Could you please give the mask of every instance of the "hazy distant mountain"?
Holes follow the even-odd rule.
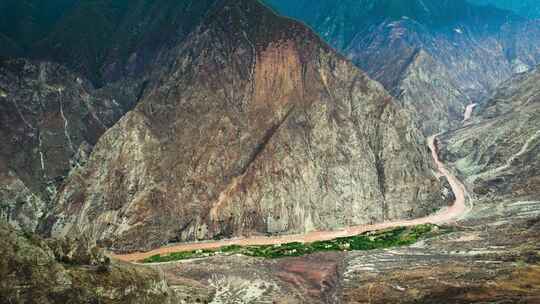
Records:
[[[64,15],[69,13],[73,7],[79,0],[2,0],[0,3],[0,33],[15,42],[22,48],[28,49],[50,32],[56,24]],[[0,54],[5,46],[0,44]]]
[[[1,3],[0,33],[11,39],[14,43],[24,50],[17,55],[41,59],[51,60],[65,65],[89,78],[96,84],[100,86],[107,82],[114,81],[126,76],[140,75],[166,45],[179,41],[192,31],[215,0],[163,0],[159,1],[147,0],[118,0],[114,1],[102,0],[55,0],[51,1],[31,0],[18,1],[8,0]],[[0,54],[8,52],[0,44]]]
[[[404,17],[410,19],[431,29],[439,29],[465,23],[495,30],[509,18],[514,18],[506,12],[492,8],[479,8],[469,5],[466,0],[337,0],[321,0],[317,1],[305,0],[292,1],[280,0],[265,0],[270,6],[280,12],[305,22],[315,28],[329,42],[340,49],[347,49],[356,37],[368,28],[386,21],[399,20]]]
[[[540,1],[536,0],[468,0],[472,3],[483,5],[493,5],[500,8],[507,9],[511,10],[525,17],[534,18],[540,18]]]
[[[465,104],[481,99],[499,84],[517,72],[528,70],[540,62],[540,22],[527,20],[511,12],[491,7],[473,5],[464,0],[385,0],[301,1],[267,0],[269,4],[282,13],[303,21],[315,29],[321,36],[374,78],[382,83],[391,93],[416,112],[427,134],[459,125]]]

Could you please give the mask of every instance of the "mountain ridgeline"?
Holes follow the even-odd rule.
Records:
[[[297,303],[540,303],[540,69],[540,25],[537,1],[463,0],[0,0],[0,256],[0,303]],[[181,264],[137,265],[124,262],[145,259],[156,262],[184,259]]]
[[[45,210],[49,210],[53,200],[72,168],[82,165],[101,135],[111,127],[144,96],[145,91],[156,78],[152,76],[152,66],[161,53],[173,48],[175,43],[183,40],[207,12],[213,2],[193,1],[84,1],[3,1],[0,38],[10,42],[0,45],[1,62],[0,67],[0,127],[0,137],[6,144],[0,150],[0,193],[2,214],[18,227],[34,231]]]
[[[489,5],[503,9],[510,10],[524,17],[535,19],[540,18],[540,2],[536,0],[521,0],[517,1],[513,0],[470,0],[471,3],[482,5]]]
[[[61,63],[90,79],[98,87],[125,77],[136,77],[147,71],[147,67],[152,64],[154,59],[164,47],[173,45],[187,36],[200,22],[215,0],[185,0],[179,1],[169,0],[155,1],[151,0],[119,1],[62,0],[44,1],[27,1],[7,1],[1,12],[3,21],[0,25],[1,33],[14,46],[4,49],[0,47],[0,56],[4,53],[13,54],[13,48],[20,50],[16,55],[43,60],[50,60]]]
[[[128,251],[148,249],[176,241],[204,240],[254,234],[288,234],[425,215],[447,203],[442,194],[442,185],[431,173],[429,153],[408,112],[399,107],[383,88],[334,51],[304,25],[279,16],[257,1],[222,1],[216,5],[189,38],[161,56],[156,72],[160,80],[151,87],[133,111],[126,115],[99,140],[86,166],[72,172],[55,201],[55,209],[46,222],[53,236],[87,233],[118,251]]]
[[[496,87],[514,74],[528,70],[539,64],[540,52],[537,46],[540,42],[540,21],[527,19],[509,11],[490,6],[476,6],[464,0],[453,1],[417,0],[307,1],[295,1],[267,0],[269,4],[280,12],[306,22],[328,42],[343,53],[373,78],[378,81],[405,106],[417,114],[426,134],[458,127],[463,117],[463,110],[466,105],[483,99]]]
[[[473,191],[479,195],[488,195],[495,197],[514,195],[527,197],[533,200],[537,199],[540,192],[540,93],[540,70],[536,70],[516,76],[503,83],[487,101],[478,107],[477,111],[479,115],[466,127],[449,133],[442,137],[445,149],[443,153],[447,162],[454,163],[457,170],[473,186]]]
[[[200,240],[255,234],[288,234],[426,215],[446,204],[450,198],[442,194],[443,183],[432,175],[429,154],[411,113],[401,108],[384,89],[335,51],[301,23],[280,17],[258,1],[129,1],[81,1],[66,4],[64,11],[29,10],[32,22],[21,22],[18,28],[31,28],[39,19],[49,26],[38,27],[44,36],[28,46],[24,38],[7,31],[2,35],[14,41],[27,59],[3,59],[0,79],[3,122],[1,135],[10,143],[1,150],[2,188],[2,215],[19,228],[32,231],[37,230],[57,236],[87,234],[114,250],[125,251],[148,249],[176,241]]]

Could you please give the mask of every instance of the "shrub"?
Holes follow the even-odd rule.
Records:
[[[318,241],[311,243],[303,243],[297,242],[281,244],[279,246],[273,245],[246,246],[232,245],[222,247],[216,250],[202,250],[172,253],[164,256],[157,255],[147,258],[142,262],[149,263],[165,262],[213,256],[219,254],[242,254],[247,256],[263,258],[277,258],[299,256],[310,254],[315,252],[336,251],[365,250],[371,250],[376,249],[410,245],[418,241],[419,239],[427,237],[441,231],[437,225],[425,224],[411,227],[400,227],[392,229],[380,231],[368,232],[355,236],[338,238],[327,241]]]

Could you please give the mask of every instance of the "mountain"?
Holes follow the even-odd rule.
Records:
[[[290,1],[268,0],[270,4],[280,12],[305,22],[312,27],[328,42],[384,86],[407,107],[417,114],[426,134],[457,127],[463,118],[462,113],[468,103],[479,101],[498,85],[516,73],[525,71],[538,64],[540,56],[537,46],[540,40],[540,28],[538,20],[527,20],[507,11],[485,6],[475,6],[463,0],[456,1],[414,0],[401,1],[389,0],[335,1],[299,1],[293,5]]]
[[[215,0],[185,0],[181,1],[167,0],[160,1],[146,0],[127,1],[91,0],[62,0],[46,1],[36,0],[14,1],[9,0],[2,4],[5,17],[0,24],[0,32],[12,40],[17,45],[25,49],[17,55],[40,60],[53,61],[64,65],[89,79],[97,86],[102,86],[126,77],[140,76],[167,45],[173,44],[185,38],[199,22]],[[0,46],[0,54],[7,52]]]
[[[36,41],[41,39],[51,31],[55,25],[64,15],[69,13],[72,8],[76,4],[77,0],[4,0],[0,2],[0,33],[15,42],[21,49],[19,55],[24,54],[24,50],[31,48]],[[1,51],[6,46],[2,45],[0,48]]]
[[[0,211],[9,221],[26,230],[34,231],[37,226],[39,219],[47,208],[48,203],[55,194],[57,188],[71,169],[84,163],[84,159],[100,136],[130,109],[130,104],[121,99],[136,99],[125,91],[117,89],[115,95],[104,90],[95,90],[90,82],[57,64],[20,59],[0,60],[0,140],[4,143],[0,149]]]
[[[540,241],[539,158],[540,136],[534,133],[539,130],[540,74],[537,69],[514,77],[500,85],[494,95],[476,108],[472,119],[459,129],[441,135],[438,145],[441,156],[465,180],[470,198],[466,214],[450,225],[451,230],[413,245],[399,248],[363,251],[322,252],[305,256],[276,259],[264,259],[233,255],[212,257],[158,266],[172,284],[183,284],[181,288],[197,293],[199,285],[206,286],[208,290],[204,297],[208,302],[233,300],[240,302],[266,303],[278,298],[277,303],[464,303],[537,303],[540,299],[540,253],[538,247]]]
[[[465,22],[470,22],[485,26],[491,26],[491,21],[496,26],[501,24],[501,18],[506,18],[508,14],[503,11],[492,8],[480,8],[469,5],[466,0],[451,1],[447,0],[365,0],[355,1],[351,0],[333,1],[327,0],[315,1],[301,0],[292,2],[279,0],[268,0],[267,3],[276,10],[303,21],[310,25],[328,41],[339,49],[346,49],[360,33],[359,32],[369,27],[386,21],[399,20],[404,16],[430,28],[443,28]]]
[[[116,251],[144,250],[161,246],[171,242],[233,237],[243,235],[300,233],[317,229],[333,229],[350,225],[422,216],[446,204],[439,181],[433,176],[430,158],[422,136],[414,125],[409,112],[402,109],[383,88],[334,51],[302,24],[278,16],[256,0],[233,1],[217,3],[188,39],[160,58],[159,77],[140,102],[98,141],[86,166],[72,173],[57,198],[53,214],[47,219],[45,227],[55,236],[88,234]]]
[[[539,173],[540,157],[540,89],[538,85],[540,81],[540,71],[536,68],[534,71],[514,77],[501,85],[497,90],[493,97],[476,109],[480,114],[465,128],[446,134],[443,138],[443,142],[446,147],[444,154],[447,161],[453,163],[460,174],[473,186],[474,192],[480,195],[489,194],[496,197],[512,195],[519,196],[531,196],[536,199],[540,189],[540,177]]]
[[[72,169],[82,164],[102,134],[113,125],[138,102],[151,82],[158,79],[151,76],[153,63],[161,52],[165,52],[186,37],[209,7],[211,2],[161,1],[160,5],[152,1],[47,1],[30,0],[26,1],[2,1],[2,14],[20,17],[11,19],[1,19],[0,29],[6,34],[0,34],[0,56],[0,80],[0,127],[0,138],[4,143],[0,149],[0,213],[12,223],[22,229],[34,231],[44,211],[49,209],[53,198]],[[100,20],[101,29],[96,27],[95,20]],[[12,59],[22,56],[28,59]]]
[[[4,279],[0,284],[0,291],[3,303],[145,303],[181,303],[181,299],[177,297],[160,274],[154,269],[112,261],[91,242],[84,240],[65,239],[59,240],[49,240],[15,230],[0,219],[0,253],[4,257],[0,263],[0,273]]]
[[[513,0],[470,0],[468,1],[475,4],[484,5],[491,5],[500,8],[504,9],[511,10],[520,15],[529,18],[540,18],[540,3],[536,0],[521,0],[517,1]]]
[[[159,1],[145,0],[129,1],[125,0],[119,1],[103,0],[99,1],[79,0],[73,12],[59,20],[53,31],[34,47],[38,50],[34,55],[38,57],[63,63],[88,77],[99,85],[104,82],[111,82],[127,76],[136,76],[146,71],[163,48],[182,40],[193,30],[215,0],[199,0],[177,1],[171,0]]]
[[[280,2],[290,10],[316,19],[309,22],[335,49],[300,22],[279,16],[256,0],[132,0],[0,0],[0,285],[0,303],[423,303],[540,303],[540,161],[539,86],[537,22],[494,7],[473,6],[464,1],[392,0],[292,1]],[[218,239],[253,236],[248,240],[281,243],[246,248],[258,257],[237,254],[236,246],[221,247],[214,256],[206,251],[182,252],[150,258],[155,261],[186,256],[180,263],[129,264],[124,253],[155,248],[162,252],[247,241]],[[359,230],[351,225],[385,222],[376,226],[402,225],[401,218],[439,219],[459,208],[460,216],[441,224],[373,231],[349,238],[339,237]],[[433,157],[443,160],[435,165],[418,125],[425,122],[423,133],[435,135]],[[284,243],[288,240],[319,240],[330,236],[338,239],[310,244]],[[279,250],[288,257],[266,258]],[[364,65],[377,82],[357,68]],[[391,249],[355,250],[375,247],[391,245]],[[217,239],[190,245],[185,241]],[[128,256],[152,256],[152,251]],[[308,245],[314,252],[303,255]]]

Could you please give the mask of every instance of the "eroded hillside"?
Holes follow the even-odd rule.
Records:
[[[125,251],[158,247],[169,242],[232,237],[247,234],[274,234],[298,233],[319,229],[333,229],[351,225],[422,216],[447,203],[442,197],[440,183],[433,175],[428,151],[408,112],[400,108],[382,87],[328,47],[313,33],[301,24],[278,16],[256,1],[225,1],[210,13],[199,29],[164,58],[159,82],[144,99],[99,141],[86,167],[73,174],[58,197],[56,210],[49,220],[53,236],[84,232],[111,245],[114,250]]]

